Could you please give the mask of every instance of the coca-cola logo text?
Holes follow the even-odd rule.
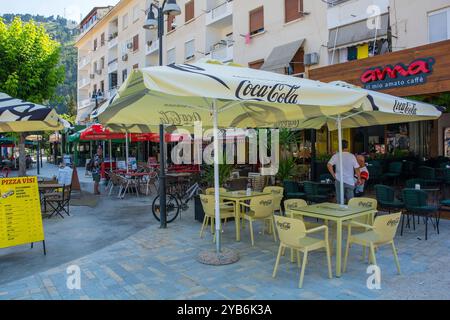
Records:
[[[393,112],[396,113],[408,115],[415,115],[417,114],[417,110],[416,103],[411,102],[407,101],[403,101],[395,100],[393,108]]]
[[[185,113],[179,113],[175,111],[161,111],[160,114],[160,123],[163,124],[177,125],[192,124],[196,121],[201,121],[201,117],[197,112],[189,113],[191,114]]]
[[[294,104],[298,104],[298,97],[299,99],[298,89],[301,87],[297,85],[292,85],[277,83],[273,85],[269,85],[255,84],[248,80],[243,80],[239,85],[236,90],[235,96],[239,99],[244,100],[250,100],[263,101],[265,100],[269,102],[279,103]]]

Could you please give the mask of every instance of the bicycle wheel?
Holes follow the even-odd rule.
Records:
[[[180,210],[180,206],[178,200],[172,195],[167,193],[166,198],[166,207],[167,223],[170,223],[175,220],[178,215]],[[154,200],[152,204],[152,212],[155,218],[159,221],[160,221],[160,196],[158,195]]]

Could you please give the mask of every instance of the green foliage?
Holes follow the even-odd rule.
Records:
[[[223,186],[226,181],[230,176],[232,172],[234,169],[234,165],[230,164],[219,164],[219,186]],[[212,165],[206,165],[204,166],[203,167],[204,171],[203,182],[207,184],[210,187],[214,186],[214,166]]]
[[[291,179],[296,173],[296,167],[295,162],[293,158],[286,158],[288,159],[284,159],[280,160],[278,172],[276,176],[280,181]]]
[[[436,96],[415,96],[407,97],[413,100],[429,103],[434,105],[443,107],[445,108],[445,112],[448,113],[450,112],[450,93],[446,92],[448,93],[443,93]]]
[[[64,77],[64,66],[58,66],[59,61],[60,49],[59,43],[51,39],[44,28],[35,24],[33,21],[24,24],[19,17],[16,17],[10,25],[6,25],[0,18],[0,90],[14,97],[37,103],[42,103],[55,95],[55,90],[58,84],[63,82]]]
[[[319,162],[327,162],[331,159],[331,155],[326,153],[321,153],[323,154],[318,154],[316,157],[316,161]]]
[[[60,77],[64,80],[59,81],[54,95],[49,98],[44,99],[49,106],[55,108],[57,112],[61,114],[66,113],[70,115],[76,115],[77,79],[77,49],[73,46],[75,37],[78,33],[77,28],[70,28],[76,24],[60,16],[54,17],[55,16],[45,17],[40,15],[20,14],[4,14],[3,19],[5,24],[12,25],[15,19],[20,18],[24,22],[33,22],[44,28],[51,39],[60,43],[59,52],[59,58],[58,69],[64,67],[64,72]],[[10,82],[14,83],[14,75],[12,75]]]

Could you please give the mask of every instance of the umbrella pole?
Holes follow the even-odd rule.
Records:
[[[344,189],[343,172],[342,145],[342,122],[341,115],[338,115],[337,121],[338,131],[338,139],[339,159],[339,166],[340,170],[339,179],[339,184],[340,196],[339,203],[344,206]]]
[[[125,150],[126,154],[126,171],[128,174],[129,170],[129,159],[128,155],[129,151],[128,136],[128,132],[127,131],[125,136],[126,142],[126,146]]]
[[[110,166],[110,172],[112,172],[112,141],[110,138],[109,143],[109,150]]]
[[[220,217],[219,186],[220,181],[219,180],[219,150],[218,129],[218,125],[216,101],[214,99],[213,106],[213,120],[214,150],[214,183],[215,205],[215,225],[216,247],[216,253],[220,255],[221,249],[221,236],[220,227],[221,221]]]

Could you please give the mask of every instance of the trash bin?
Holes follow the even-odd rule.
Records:
[[[195,220],[199,221],[199,222],[203,223],[204,216],[205,214],[202,205],[201,200],[199,195],[197,195],[194,197],[195,215]]]

